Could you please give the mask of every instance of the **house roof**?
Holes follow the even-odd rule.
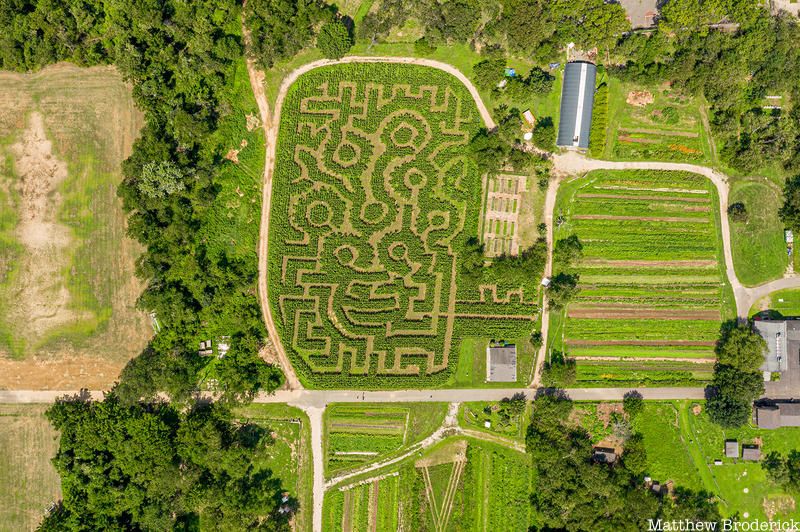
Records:
[[[517,379],[517,361],[516,346],[513,344],[508,344],[501,346],[487,346],[487,381],[494,382],[515,382]]]
[[[760,428],[769,429],[773,429],[781,427],[800,427],[800,403],[795,403],[788,402],[784,403],[779,403],[757,407],[756,412],[757,423]]]
[[[584,61],[568,62],[565,67],[560,108],[560,115],[557,142],[557,146],[588,148],[592,116],[596,78],[596,65]]]
[[[767,344],[767,351],[765,354],[765,359],[760,369],[765,372],[785,372],[788,368],[787,322],[784,320],[758,320],[754,322],[754,326],[759,335],[763,337]]]
[[[593,459],[598,462],[603,463],[612,463],[616,462],[617,458],[617,454],[613,448],[601,447],[595,447],[593,450]]]

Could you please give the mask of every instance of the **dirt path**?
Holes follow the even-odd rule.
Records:
[[[753,291],[759,288],[747,288],[740,283],[734,269],[731,248],[731,232],[727,215],[729,189],[728,184],[728,178],[723,174],[709,167],[684,163],[654,162],[623,162],[589,159],[573,151],[562,154],[554,155],[554,165],[558,171],[568,174],[583,174],[593,170],[606,169],[610,170],[641,169],[681,171],[691,172],[702,175],[710,179],[717,189],[719,198],[720,219],[726,274],[733,290],[737,306],[737,313],[740,318],[747,316]],[[799,277],[792,286],[800,286]]]
[[[558,188],[562,178],[561,172],[556,166],[556,171],[551,178],[548,187],[545,198],[544,211],[544,222],[547,227],[547,257],[545,268],[544,277],[548,278],[552,276],[552,262],[554,230],[553,229],[553,216],[557,198]],[[540,329],[543,341],[534,365],[534,373],[530,386],[537,389],[541,384],[541,376],[548,347],[549,325],[549,316],[547,292],[545,290],[542,300],[542,310],[541,327]]]
[[[286,378],[286,386],[290,389],[302,389],[301,384],[288,357],[278,334],[272,314],[267,292],[269,224],[270,220],[272,179],[277,137],[277,119],[273,124],[264,88],[264,74],[257,67],[254,60],[248,57],[246,61],[250,84],[259,110],[260,119],[264,130],[266,143],[264,181],[262,189],[262,206],[258,252],[258,260],[259,276],[258,289],[261,308],[273,352]],[[245,43],[250,42],[250,34],[243,22],[242,26]],[[269,352],[262,351],[262,357],[269,362],[273,362]],[[279,118],[279,109],[275,116]]]

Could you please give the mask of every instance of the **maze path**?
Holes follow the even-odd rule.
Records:
[[[289,91],[282,113],[270,238],[270,297],[284,344],[301,374],[327,386],[364,383],[370,378],[416,377],[440,383],[454,364],[459,338],[457,319],[478,325],[483,321],[530,323],[536,311],[535,293],[525,298],[519,288],[488,286],[462,288],[459,278],[459,253],[470,236],[477,235],[482,181],[465,147],[480,125],[479,115],[466,88],[444,72],[418,66],[377,64],[324,67],[302,75]],[[481,302],[467,313],[463,307],[469,301]]]

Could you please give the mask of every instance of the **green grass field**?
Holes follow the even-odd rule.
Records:
[[[263,464],[257,464],[271,469],[292,498],[299,501],[298,510],[294,518],[295,525],[294,530],[301,531],[312,531],[311,503],[312,499],[313,467],[311,461],[310,425],[307,415],[300,409],[283,404],[253,404],[246,407],[239,408],[234,412],[241,420],[257,424],[272,433],[275,437]]]
[[[368,530],[386,531],[407,530],[526,530],[530,525],[530,463],[526,455],[497,445],[472,439],[448,438],[420,455],[389,468],[373,473],[366,477],[331,489],[326,493],[323,518],[323,530]]]
[[[529,414],[529,407],[520,415],[506,415],[498,402],[467,402],[460,405],[458,418],[461,426],[472,429],[524,441],[528,424]],[[489,427],[485,426],[486,421],[490,423]]]
[[[778,219],[777,211],[782,201],[782,191],[766,179],[760,180],[738,180],[733,183],[729,198],[729,204],[744,203],[748,218],[746,222],[738,222],[730,221],[733,258],[737,276],[744,285],[753,286],[782,277],[788,264],[788,259],[784,237],[784,224]]]
[[[721,320],[733,315],[732,297],[722,272],[716,189],[704,177],[690,173],[647,171],[599,171],[563,184],[559,191],[555,215],[557,219],[556,240],[575,234],[583,244],[584,257],[579,267],[581,291],[564,312],[551,314],[552,325],[548,345],[579,358],[577,375],[580,385],[640,385],[695,384],[710,379],[714,346]]]
[[[0,405],[0,531],[7,532],[32,531],[36,529],[49,504],[60,499],[60,479],[50,460],[54,457],[58,447],[57,434],[44,416],[46,406],[34,405]]]
[[[326,474],[330,476],[357,467],[397,454],[409,446],[423,439],[440,427],[446,415],[447,405],[443,403],[386,404],[378,403],[345,403],[332,405],[326,409],[324,416],[324,441]]]
[[[282,113],[271,217],[269,275],[270,300],[281,336],[302,381],[308,386],[328,388],[357,387],[382,389],[447,385],[457,369],[461,339],[468,337],[515,338],[530,334],[538,308],[538,285],[533,278],[522,287],[500,278],[488,283],[460,276],[461,251],[470,236],[477,236],[481,205],[470,199],[480,196],[482,183],[474,161],[464,154],[464,146],[482,123],[467,89],[447,73],[425,67],[391,64],[352,64],[324,67],[307,72],[290,89]]]
[[[800,317],[800,289],[786,289],[777,291],[772,293],[761,301],[756,303],[750,311],[751,316],[763,310],[769,310],[778,318],[782,316],[787,317]]]
[[[702,123],[699,99],[683,95],[667,86],[641,86],[611,78],[609,86],[609,113],[605,158],[620,160],[648,160],[681,161],[705,164],[713,162],[707,134]],[[633,91],[648,92],[653,99],[650,103],[635,105],[627,102],[629,95]]]
[[[672,480],[679,486],[683,486],[696,490],[704,489],[719,496],[722,513],[728,517],[737,513],[741,516],[748,514],[751,519],[767,517],[765,502],[786,500],[789,496],[767,479],[759,463],[725,458],[723,450],[725,439],[735,439],[741,444],[752,444],[760,438],[763,456],[773,450],[785,453],[791,450],[800,450],[800,428],[784,428],[773,430],[762,430],[750,425],[737,429],[723,429],[711,422],[703,409],[698,415],[692,411],[695,404],[686,400],[670,403],[648,402],[642,415],[635,420],[634,428],[644,434],[650,467],[648,473],[653,479],[661,481]],[[800,517],[800,512],[795,508],[772,516],[784,519]],[[715,465],[714,460],[722,460],[722,465]]]
[[[762,519],[768,518],[767,507],[771,508],[773,518],[788,519],[800,517],[792,496],[785,493],[767,478],[759,463],[724,457],[724,441],[735,438],[741,446],[761,442],[762,456],[772,451],[786,453],[792,450],[800,450],[800,428],[783,428],[775,430],[762,430],[750,425],[737,429],[724,429],[711,422],[705,411],[703,402],[681,401],[664,402],[646,401],[643,413],[632,420],[632,430],[643,435],[649,465],[645,474],[661,484],[671,481],[675,488],[685,488],[697,491],[704,490],[716,496],[723,516],[735,516],[738,512],[739,518]],[[610,434],[609,428],[602,422],[599,412],[622,408],[620,403],[602,403],[584,402],[575,404],[575,421],[589,431],[595,444]],[[722,460],[722,465],[715,465],[715,460]]]

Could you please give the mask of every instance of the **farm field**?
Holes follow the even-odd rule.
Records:
[[[733,261],[737,276],[742,284],[753,286],[784,276],[789,260],[784,239],[784,226],[778,217],[777,211],[782,201],[782,194],[780,189],[764,178],[763,180],[738,180],[733,183],[728,204],[743,203],[747,212],[747,220],[742,222],[730,220]]]
[[[711,155],[707,133],[704,129],[700,111],[701,102],[695,98],[683,95],[665,85],[657,86],[641,86],[613,79],[609,82],[608,107],[608,126],[604,157],[619,160],[650,160],[690,162],[700,164],[709,164],[714,162]]]
[[[381,471],[376,475],[333,488],[326,493],[323,520],[323,530],[371,530],[382,531],[409,530],[526,530],[530,524],[530,463],[526,455],[500,446],[472,439],[448,438],[418,457],[405,461],[397,467]]]
[[[397,64],[350,64],[322,67],[304,74],[290,89],[283,108],[273,190],[270,239],[269,280],[270,299],[282,340],[305,386],[328,388],[389,388],[443,386],[453,377],[463,337],[515,338],[531,333],[538,309],[538,284],[533,280],[522,287],[498,279],[489,284],[459,276],[460,255],[469,237],[478,236],[480,214],[481,178],[463,148],[482,122],[467,89],[446,73],[431,68]]]
[[[302,410],[283,404],[253,404],[246,407],[239,408],[234,412],[244,421],[257,424],[275,436],[273,442],[269,449],[269,454],[262,465],[272,470],[283,486],[289,493],[291,498],[298,501],[298,510],[294,517],[294,531],[312,531],[311,507],[312,499],[313,468],[311,460],[310,427],[308,417]]]
[[[57,434],[43,415],[47,407],[42,405],[0,405],[0,531],[6,532],[31,531],[35,530],[50,503],[60,499],[60,478],[49,460],[54,457],[58,447]]]
[[[112,67],[82,69],[62,63],[31,74],[0,73],[0,255],[0,387],[46,389],[104,388],[112,384],[124,364],[142,348],[153,332],[148,316],[133,307],[142,288],[134,276],[134,261],[140,248],[126,236],[126,222],[116,190],[121,179],[120,164],[129,154],[144,120],[135,108],[129,88]]]
[[[578,359],[577,378],[579,385],[635,385],[698,384],[709,379],[713,368],[713,348],[721,321],[733,314],[732,297],[721,268],[721,248],[718,235],[718,202],[714,186],[702,176],[679,172],[647,171],[597,171],[561,185],[556,208],[555,241],[576,234],[583,245],[583,258],[577,268],[580,275],[580,291],[563,313],[554,312],[548,345]]]
[[[395,403],[390,405],[378,403],[374,404],[349,403],[331,405],[324,413],[324,441],[326,474],[330,476],[335,474],[379,460],[396,453],[423,439],[432,433],[442,425],[447,411],[447,405],[443,403]]]

